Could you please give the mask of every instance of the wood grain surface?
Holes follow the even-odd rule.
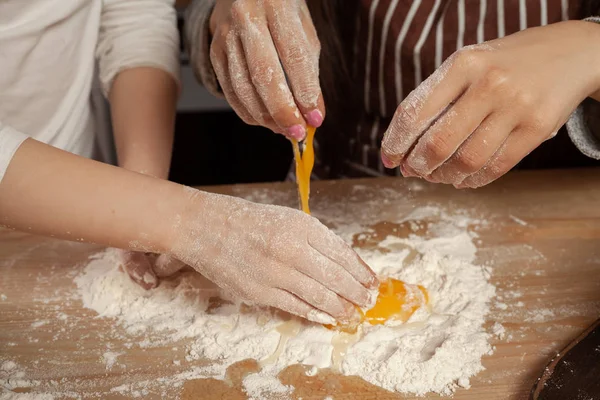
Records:
[[[410,225],[394,223],[417,207],[432,205],[451,212],[465,212],[486,222],[477,227],[478,263],[492,266],[492,282],[497,286],[498,296],[487,324],[501,323],[506,328],[506,337],[494,340],[495,353],[482,359],[486,370],[471,380],[472,388],[457,390],[454,399],[526,399],[545,365],[562,349],[600,316],[600,169],[513,173],[487,188],[474,191],[458,191],[453,188],[405,179],[382,179],[317,182],[313,188],[312,209],[320,219],[331,226],[352,223],[372,228],[367,240],[355,238],[355,245],[370,246],[393,232],[397,235],[432,235],[426,228],[414,232]],[[182,386],[134,391],[142,382],[156,382],[186,371],[193,365],[205,365],[205,361],[185,361],[187,339],[158,348],[129,347],[107,333],[118,329],[113,320],[97,317],[95,312],[83,308],[73,281],[90,255],[100,250],[98,246],[58,241],[0,229],[0,360],[11,360],[24,370],[24,378],[37,381],[32,388],[23,387],[20,391],[61,391],[90,398],[115,399],[137,395],[141,398],[245,399],[239,383],[244,374],[257,368],[253,361],[246,361],[230,367],[227,383],[204,378],[188,381]],[[322,371],[315,377],[306,376],[303,366],[292,366],[280,374],[281,381],[296,387],[292,398],[313,399],[410,399],[414,397],[387,392],[355,377],[343,377],[331,371]],[[212,188],[214,191],[294,206],[298,203],[292,183]],[[102,358],[107,349],[120,354],[114,366],[108,369]],[[436,394],[425,398],[440,398]]]

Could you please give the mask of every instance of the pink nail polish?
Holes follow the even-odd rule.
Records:
[[[380,154],[383,165],[387,168],[394,168],[395,165],[394,164],[382,151]]]
[[[306,131],[304,127],[302,125],[298,124],[287,129],[287,135],[296,140],[300,141],[304,139],[306,135]]]
[[[316,128],[320,127],[322,124],[324,119],[322,114],[319,110],[315,109],[306,114],[305,113],[305,118],[310,125]]]

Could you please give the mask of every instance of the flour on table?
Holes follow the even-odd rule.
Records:
[[[102,360],[105,364],[107,370],[111,370],[116,363],[117,362],[117,358],[124,353],[119,352],[107,351],[102,356]]]
[[[371,383],[392,391],[422,395],[429,392],[451,395],[458,387],[469,388],[471,377],[483,370],[481,358],[493,351],[489,341],[491,336],[483,327],[496,289],[489,283],[490,269],[474,264],[476,248],[473,243],[474,235],[466,229],[473,221],[464,216],[447,216],[436,207],[422,207],[403,219],[415,220],[435,216],[437,222],[428,227],[435,237],[426,239],[411,234],[407,239],[389,235],[373,250],[358,250],[365,261],[382,277],[390,277],[425,286],[430,294],[430,306],[419,309],[407,323],[374,326],[364,325],[342,351],[331,343],[338,343],[340,334],[316,324],[298,320],[277,312],[239,303],[195,272],[183,273],[175,279],[163,281],[157,289],[146,291],[134,284],[119,268],[119,259],[114,251],[109,250],[94,256],[76,281],[84,306],[94,310],[102,317],[114,318],[115,323],[123,327],[130,340],[141,337],[137,344],[142,347],[162,346],[188,338],[186,361],[213,360],[210,365],[195,367],[163,381],[178,382],[189,379],[210,377],[224,380],[227,368],[235,362],[251,358],[259,361],[262,371],[247,375],[242,382],[243,388],[250,398],[283,398],[293,392],[293,388],[282,384],[277,378],[278,373],[290,365],[301,364],[317,369],[331,367],[346,375],[357,375]],[[354,225],[338,225],[335,231],[347,240],[367,228]],[[119,354],[114,355],[104,353],[104,361],[109,370]],[[132,391],[132,387],[118,387],[115,392]],[[225,298],[225,302],[215,303],[216,297]]]
[[[451,394],[457,389],[470,387],[472,377],[483,369],[481,358],[492,351],[489,340],[500,335],[501,328],[492,324],[487,333],[483,326],[496,290],[489,282],[490,270],[475,263],[477,229],[486,223],[459,212],[449,216],[441,207],[426,206],[406,211],[401,215],[394,209],[382,207],[381,194],[361,193],[361,202],[354,205],[351,195],[344,207],[361,207],[355,210],[341,207],[328,207],[315,198],[315,213],[348,242],[359,241],[371,244],[358,252],[381,277],[389,276],[427,287],[431,299],[430,306],[419,309],[407,323],[382,326],[362,325],[358,335],[340,334],[313,323],[301,321],[279,312],[241,303],[195,272],[189,271],[162,281],[158,288],[146,292],[121,271],[117,252],[110,250],[94,255],[84,268],[73,268],[65,278],[75,280],[76,286],[33,299],[45,307],[52,307],[55,317],[36,320],[29,328],[33,333],[48,330],[56,333],[50,340],[77,338],[68,333],[78,321],[96,318],[104,328],[99,330],[101,347],[94,350],[97,364],[91,372],[128,371],[126,353],[137,348],[161,351],[161,365],[171,367],[160,376],[132,382],[117,380],[109,392],[86,392],[79,382],[45,381],[43,368],[54,368],[57,364],[42,352],[40,360],[45,366],[39,369],[36,362],[25,369],[17,364],[21,360],[0,358],[0,400],[25,399],[77,398],[81,389],[86,396],[103,398],[110,394],[130,398],[171,397],[172,388],[179,388],[188,380],[203,378],[228,379],[227,368],[236,362],[251,358],[258,361],[262,370],[242,377],[241,386],[250,399],[286,399],[294,395],[294,387],[282,384],[277,377],[289,365],[304,364],[307,376],[314,376],[323,368],[331,368],[343,374],[359,376],[373,384],[396,392],[422,394],[432,392]],[[400,229],[387,237],[378,237],[376,226],[360,225],[360,219],[348,221],[347,215],[370,215],[376,213]],[[295,200],[295,191],[273,198],[272,192],[257,192],[255,201],[290,204]],[[550,315],[542,311],[521,309],[534,321],[549,319]],[[79,316],[68,312],[71,304],[80,301],[90,310]],[[503,293],[505,302],[522,294],[514,291]],[[398,197],[398,192],[391,190],[382,196],[392,200]],[[29,388],[37,393],[12,393],[16,388]],[[37,280],[39,285],[52,285],[46,275]],[[164,356],[164,349],[173,349],[173,357]],[[78,351],[89,350],[77,345]]]

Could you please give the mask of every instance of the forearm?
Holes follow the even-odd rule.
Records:
[[[20,147],[15,154],[0,185],[0,224],[19,230],[76,241],[94,242],[103,245],[142,251],[169,252],[174,231],[177,227],[181,212],[187,205],[189,195],[182,186],[83,158],[38,142],[29,138]]]
[[[171,75],[160,69],[149,67],[141,67],[125,70],[118,74],[113,83],[109,96],[116,145],[119,165],[124,168],[163,179],[168,178],[173,143],[174,127],[178,89],[177,83]]]

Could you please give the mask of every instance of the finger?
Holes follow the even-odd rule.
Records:
[[[276,288],[264,288],[261,292],[258,301],[262,304],[280,309],[287,312],[304,318],[316,323],[330,325],[336,325],[336,320],[332,316],[313,307],[298,297],[284,290]]]
[[[380,285],[376,275],[372,270],[355,251],[338,236],[323,226],[325,232],[321,235],[309,235],[307,240],[310,246],[326,258],[338,264],[350,274],[355,280],[359,282],[368,289],[375,289]]]
[[[369,290],[359,282],[341,265],[317,251],[308,254],[311,260],[316,260],[302,265],[302,272],[315,280],[345,299],[363,308],[367,308],[373,305],[378,293],[377,290]]]
[[[289,270],[284,277],[276,282],[272,282],[279,288],[287,291],[293,294],[315,308],[332,316],[339,321],[345,321],[351,319],[356,312],[355,307],[350,303],[320,283],[299,271],[295,270]]]
[[[419,138],[414,147],[407,155],[404,162],[420,176],[426,176],[430,174],[452,156],[460,146],[477,128],[491,111],[490,97],[486,96],[483,92],[472,86]]]
[[[319,80],[319,61],[320,45],[315,46],[314,42],[309,41],[308,34],[316,35],[314,29],[307,31],[301,18],[302,14],[300,7],[301,2],[289,2],[284,0],[267,3],[266,11],[274,44],[279,56],[292,90],[295,101],[308,123],[316,127],[320,127],[323,121],[324,109],[319,109],[319,100],[322,96]]]
[[[241,42],[237,34],[230,32],[227,37],[226,42],[228,58],[229,75],[231,78],[232,87],[237,97],[244,107],[251,115],[253,119],[263,126],[276,132],[281,132],[281,130],[270,116],[268,111],[264,105],[253,84],[252,83]]]
[[[256,90],[274,121],[283,131],[286,136],[296,140],[303,140],[306,135],[306,126],[289,88],[267,25],[267,21],[254,15],[255,11],[240,2],[234,14],[232,8],[232,16],[239,31],[244,33],[240,35],[250,75]]]
[[[210,52],[212,65],[222,90],[229,104],[239,117],[246,123],[250,125],[259,125],[259,124],[245,107],[235,92],[230,80],[227,55],[225,53],[222,49],[222,46],[217,45],[218,42],[213,41]]]
[[[509,171],[534,149],[547,139],[549,135],[540,137],[530,130],[517,128],[513,131],[500,148],[483,168],[467,178],[459,184],[463,187],[477,188],[487,185],[500,177]]]
[[[158,283],[158,279],[152,269],[150,262],[144,253],[140,252],[127,251],[123,250],[121,254],[122,265],[124,269],[133,281],[142,287],[147,290],[157,287]]]
[[[468,64],[460,54],[465,54],[459,52],[449,58],[427,79],[412,92],[402,102],[397,109],[390,125],[384,135],[382,143],[382,161],[387,168],[394,168],[400,165],[406,155],[420,137],[427,129],[447,108],[453,102],[466,90],[470,83],[471,77],[465,73],[465,69]]]
[[[515,127],[516,125],[512,118],[507,118],[505,113],[491,113],[475,131],[446,162],[436,169],[432,174],[431,178],[439,182],[449,184],[457,184],[461,182],[468,176],[473,174],[481,169],[498,150]]]
[[[186,264],[175,258],[171,256],[166,254],[161,254],[156,260],[154,264],[154,271],[156,275],[161,278],[170,276],[182,269]]]

